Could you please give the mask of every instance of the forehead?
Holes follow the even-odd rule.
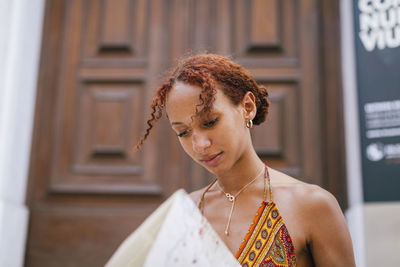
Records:
[[[199,97],[202,89],[198,86],[188,84],[181,82],[177,82],[168,94],[166,101],[166,110],[168,117],[171,122],[174,121],[186,122],[191,120],[192,116],[196,114],[196,106],[201,104]],[[212,110],[214,112],[223,112],[235,107],[228,97],[218,88],[216,91],[215,99]],[[200,105],[197,109],[201,109]]]

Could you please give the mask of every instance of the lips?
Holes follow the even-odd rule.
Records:
[[[205,163],[206,165],[210,166],[214,166],[218,164],[219,160],[220,159],[223,152],[220,152],[218,153],[206,156],[200,159],[200,161]]]
[[[218,153],[204,157],[199,160],[203,161],[209,161],[215,158],[223,152],[219,152],[221,153]]]

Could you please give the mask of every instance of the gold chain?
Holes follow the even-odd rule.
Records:
[[[261,171],[256,175],[254,179],[252,179],[249,183],[244,186],[234,195],[227,193],[223,190],[219,184],[219,182],[217,182],[217,185],[221,192],[227,197],[228,201],[232,202],[232,204],[227,224],[225,230],[225,235],[229,235],[229,230],[231,219],[233,212],[236,199],[238,195],[242,192],[258,178],[262,173],[264,169],[264,166]]]

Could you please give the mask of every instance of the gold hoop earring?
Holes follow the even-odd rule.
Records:
[[[253,127],[253,123],[252,120],[248,120],[250,121],[246,122],[246,127],[250,129]]]

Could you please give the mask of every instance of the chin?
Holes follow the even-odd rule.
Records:
[[[225,153],[223,153],[217,164],[213,165],[206,164],[206,163],[202,161],[196,160],[194,161],[204,168],[213,175],[218,176],[222,175],[224,173],[229,170],[229,163],[227,166],[227,158],[225,158]]]
[[[204,165],[205,164],[201,164],[202,166],[203,167],[209,172],[214,175],[218,177],[219,176],[226,172],[227,170],[224,165],[223,167],[221,164],[217,166],[213,167],[209,167]]]

